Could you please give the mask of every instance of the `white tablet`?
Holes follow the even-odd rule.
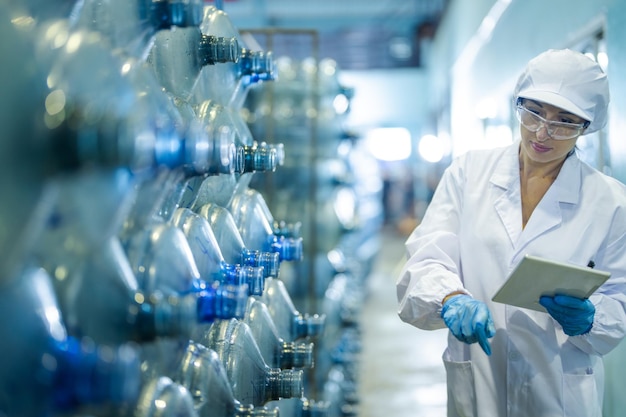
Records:
[[[610,273],[586,267],[546,259],[535,256],[526,255],[509,276],[504,284],[495,294],[492,299],[493,301],[519,307],[545,312],[547,311],[539,304],[539,296],[546,295],[553,296],[557,294],[564,294],[580,298],[587,298],[610,277]]]

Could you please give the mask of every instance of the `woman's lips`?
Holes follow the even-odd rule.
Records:
[[[552,149],[549,147],[547,147],[536,142],[531,142],[531,145],[533,149],[537,152],[543,153],[546,152],[550,151]]]

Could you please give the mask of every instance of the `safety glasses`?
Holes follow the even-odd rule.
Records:
[[[536,132],[544,125],[550,138],[557,140],[566,140],[574,138],[580,135],[590,122],[587,121],[579,124],[575,123],[560,122],[547,120],[536,113],[520,104],[517,104],[517,117],[521,124],[527,129],[532,132]]]

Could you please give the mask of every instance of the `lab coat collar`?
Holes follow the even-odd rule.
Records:
[[[550,197],[559,202],[573,204],[577,204],[580,198],[581,178],[581,162],[575,152],[566,159],[555,181],[550,189]],[[519,187],[519,160],[518,156],[520,141],[518,140],[506,149],[500,161],[497,165],[490,179],[491,183],[504,190],[508,190],[512,188]]]
[[[524,230],[522,230],[519,166],[518,152],[519,148],[519,140],[506,149],[490,178],[490,182],[500,190],[493,203],[496,210],[505,228],[513,246],[520,250],[530,241],[561,223],[562,219],[560,208],[560,203],[571,204],[577,204],[580,198],[581,176],[581,163],[575,153],[567,158],[557,178],[543,198],[536,210],[541,210],[541,216],[533,215]]]

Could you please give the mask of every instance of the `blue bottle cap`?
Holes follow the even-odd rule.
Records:
[[[88,340],[82,342],[70,337],[62,342],[56,342],[53,347],[52,354],[57,364],[54,376],[54,405],[57,410],[71,410],[81,405],[95,405],[107,403],[119,404],[136,401],[139,395],[141,383],[141,374],[139,356],[133,345],[124,345],[117,347],[98,346]]]

